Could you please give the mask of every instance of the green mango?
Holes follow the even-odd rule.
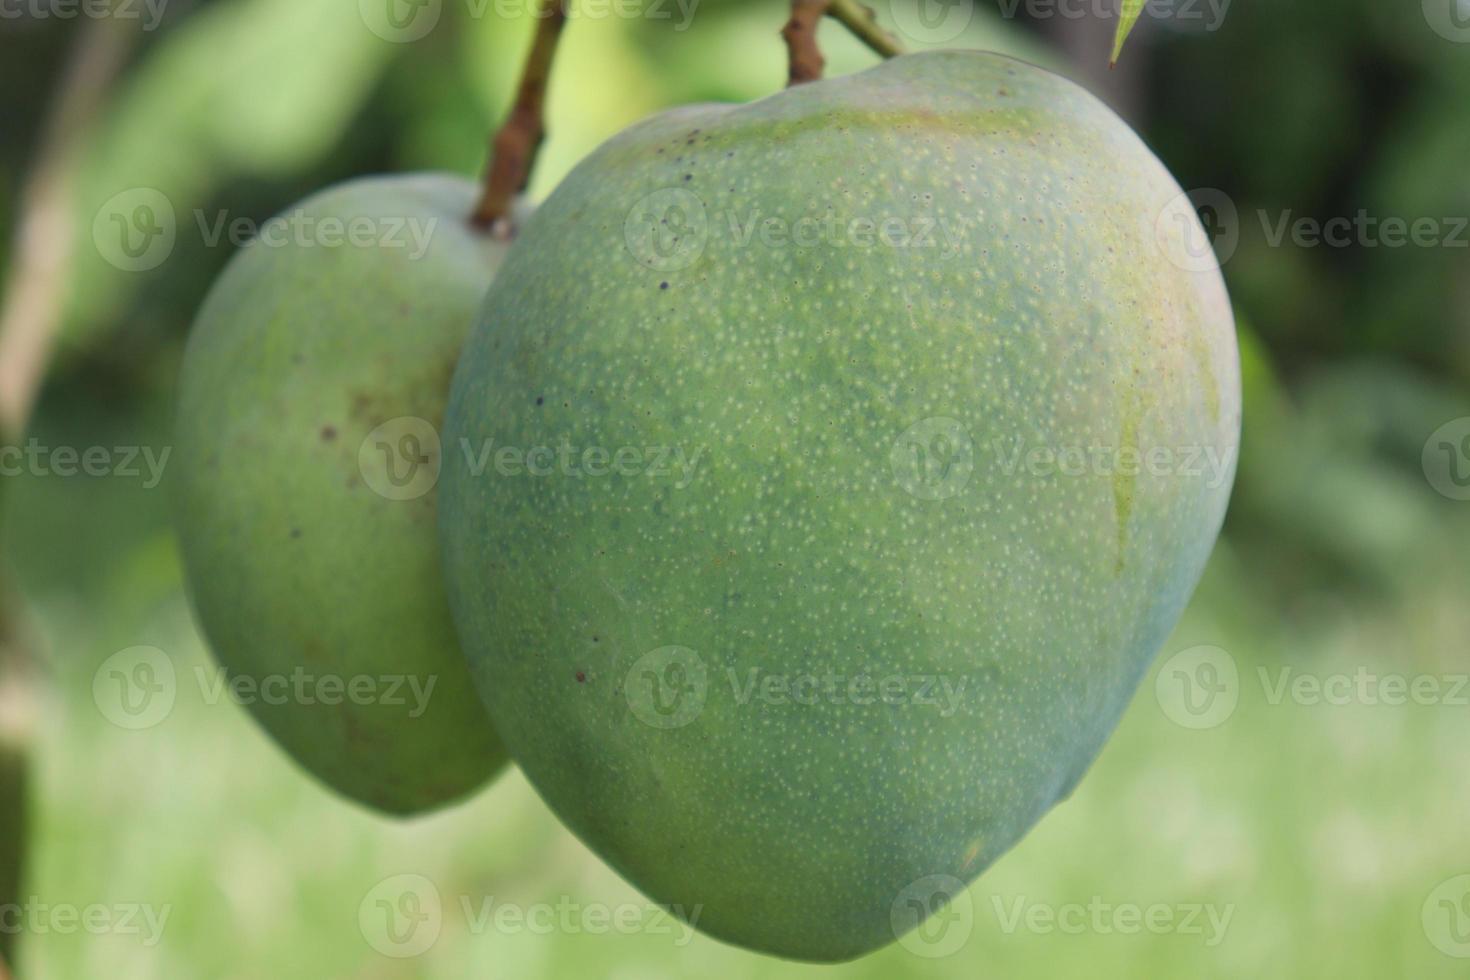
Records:
[[[437,436],[457,355],[507,247],[467,226],[477,191],[472,182],[450,175],[416,174],[355,180],[321,191],[261,227],[259,235],[234,256],[204,301],[189,338],[180,381],[175,454],[176,515],[188,586],[200,627],[230,678],[223,697],[247,705],[269,734],[311,773],[350,798],[399,816],[447,804],[480,786],[505,764],[505,753],[472,688],[449,616],[434,532],[440,454]]]
[[[952,51],[903,56],[853,76],[796,87],[749,105],[676,108],[620,133],[579,165],[530,220],[490,293],[455,375],[444,433],[455,446],[441,486],[440,539],[452,611],[477,684],[512,755],[560,818],[630,881],[720,939],[783,957],[836,962],[890,943],[962,891],[1072,789],[1101,748],[1189,598],[1218,534],[1233,477],[1240,422],[1239,366],[1228,296],[1198,219],[1172,177],[1122,121],[1078,86],[1030,65],[987,53]]]

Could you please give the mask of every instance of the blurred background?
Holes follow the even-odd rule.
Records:
[[[1246,389],[1244,450],[1226,530],[1192,604],[1109,746],[1083,785],[919,938],[850,964],[819,969],[746,954],[673,925],[568,835],[514,771],[460,808],[408,823],[387,822],[324,791],[283,756],[240,708],[190,682],[210,662],[187,612],[168,515],[169,419],[182,346],[193,311],[235,247],[219,220],[259,222],[327,183],[365,173],[430,169],[475,173],[509,99],[532,24],[517,0],[0,0],[0,423],[14,445],[102,452],[90,473],[56,455],[4,458],[0,518],[7,596],[0,638],[0,802],[29,786],[28,821],[0,805],[0,944],[17,979],[493,978],[876,977],[1464,977],[1470,969],[1470,228],[1470,7],[1461,0],[1158,1],[1148,5],[1116,71],[1105,67],[1116,14],[1106,0],[877,0],[878,17],[911,48],[974,47],[1010,53],[1076,77],[1120,110],[1192,194],[1222,262],[1239,321]],[[550,135],[531,192],[543,197],[582,155],[630,122],[678,102],[759,99],[785,83],[781,0],[579,0],[550,87]],[[181,680],[166,710],[139,723],[109,706],[101,665],[138,646],[163,650]],[[831,22],[821,29],[829,76],[862,69],[875,59]],[[424,900],[421,930],[386,932],[373,909],[410,891]]]

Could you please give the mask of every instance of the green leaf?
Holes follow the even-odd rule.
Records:
[[[1119,21],[1110,58],[1110,67],[1116,65],[1125,41],[1135,25],[1142,11],[1144,4],[1144,0],[1122,0]]]

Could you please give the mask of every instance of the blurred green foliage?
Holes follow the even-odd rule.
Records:
[[[1162,658],[1199,643],[1228,649],[1243,679],[1238,710],[1218,727],[1192,732],[1171,721],[1149,678],[1118,735],[1075,797],[972,889],[973,937],[955,956],[928,960],[900,948],[827,972],[851,977],[1119,976],[1440,978],[1465,975],[1428,937],[1420,907],[1438,883],[1470,868],[1467,714],[1463,706],[1273,703],[1267,678],[1279,671],[1464,674],[1470,622],[1470,506],[1433,491],[1420,459],[1430,432],[1470,412],[1470,248],[1274,244],[1268,231],[1283,219],[1353,217],[1452,220],[1470,213],[1469,49],[1434,32],[1416,4],[1304,1],[1231,5],[1215,31],[1143,17],[1118,70],[1140,93],[1132,118],[1185,188],[1219,188],[1234,205],[1239,242],[1223,268],[1240,318],[1246,395],[1245,446],[1228,528],[1194,604]],[[209,662],[185,610],[163,488],[129,478],[4,476],[3,549],[31,603],[47,654],[31,889],[50,903],[147,903],[172,909],[162,943],[125,933],[27,932],[19,976],[136,978],[775,977],[811,972],[697,938],[473,929],[457,899],[618,905],[643,901],[560,829],[517,774],[457,811],[405,825],[383,823],[326,794],[293,768],[229,701],[207,704],[191,678]],[[373,34],[355,0],[199,0],[170,7],[159,29],[141,35],[88,131],[70,203],[75,249],[59,288],[66,302],[61,348],[31,434],[48,445],[167,447],[173,379],[189,317],[232,249],[200,231],[220,214],[260,221],[322,185],[360,173],[431,168],[474,173],[508,100],[531,24],[446,0],[438,25],[410,44]],[[703,0],[688,23],[611,17],[571,24],[550,93],[550,137],[531,191],[541,197],[590,148],[632,121],[673,103],[761,98],[785,80],[777,0]],[[12,262],[20,192],[78,21],[0,19],[0,262]],[[1097,895],[1116,903],[1210,903],[1235,910],[1222,943],[1184,934],[1007,930],[994,902],[1085,903]],[[167,651],[183,681],[173,716],[142,733],[115,728],[93,705],[93,672],[111,653],[142,643]],[[403,872],[428,876],[447,902],[443,935],[425,956],[397,961],[374,951],[358,925],[359,905],[380,880]],[[138,186],[159,190],[177,212],[178,242],[165,263],[143,273],[120,270],[93,244],[94,219],[112,196]],[[986,5],[950,45],[996,49],[1068,71],[1053,42],[1076,24],[1003,17]],[[832,24],[822,30],[831,75],[861,69],[872,57]]]

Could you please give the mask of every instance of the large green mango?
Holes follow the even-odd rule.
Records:
[[[440,425],[457,354],[507,247],[467,227],[477,190],[471,182],[445,174],[361,179],[320,192],[279,216],[233,258],[205,301],[190,336],[180,382],[176,456],[177,524],[197,621],[231,679],[224,695],[248,706],[270,734],[309,771],[347,796],[394,814],[414,813],[452,801],[484,783],[506,759],[472,687],[450,623],[434,533]]]
[[[1166,170],[1117,116],[1073,83],[1026,64],[974,51],[901,56],[858,75],[797,87],[750,105],[679,108],[628,129],[585,160],[527,224],[466,346],[451,393],[439,527],[451,605],[475,678],[508,747],[554,811],[631,882],[727,941],[795,959],[841,960],[892,942],[1000,856],[1074,787],[1109,735],[1197,583],[1225,511],[1239,434],[1239,367],[1227,294],[1195,214]]]

